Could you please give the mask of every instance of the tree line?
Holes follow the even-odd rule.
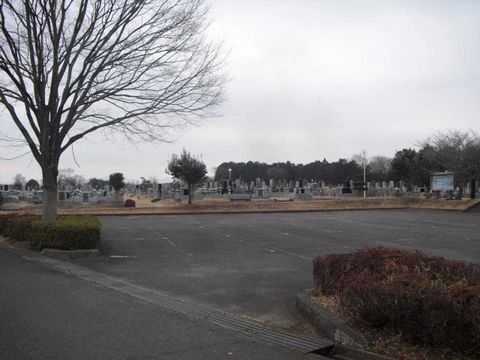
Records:
[[[455,176],[456,186],[461,187],[470,181],[480,179],[480,139],[477,133],[473,131],[449,130],[450,131],[436,133],[425,139],[417,142],[419,149],[405,148],[396,152],[392,158],[384,156],[376,156],[366,159],[366,173],[368,182],[399,181],[403,180],[407,188],[411,189],[415,186],[429,186],[431,173],[449,171],[453,172]],[[242,180],[249,183],[259,178],[265,180],[273,179],[279,181],[300,181],[324,183],[333,186],[343,185],[351,180],[356,181],[363,181],[363,155],[354,155],[351,160],[341,159],[330,163],[326,159],[305,164],[295,164],[289,161],[270,164],[252,161],[244,162],[224,162],[217,167],[215,173],[215,181],[222,181],[229,178]]]
[[[429,187],[431,173],[449,171],[454,173],[457,187],[461,187],[471,181],[480,179],[480,139],[476,132],[452,130],[441,133],[437,133],[426,139],[418,142],[420,149],[406,148],[396,152],[392,158],[384,156],[376,156],[366,159],[364,154],[355,155],[350,159],[341,159],[330,163],[325,159],[306,164],[295,164],[290,161],[268,164],[256,161],[240,162],[224,162],[215,169],[214,181],[223,181],[230,178],[243,180],[247,183],[261,179],[267,181],[271,179],[279,181],[296,181],[324,183],[330,186],[342,186],[351,181],[363,181],[363,164],[365,163],[368,183],[393,181],[397,183],[402,179],[407,188],[412,190],[413,186]],[[190,186],[201,181],[205,181],[206,165],[184,149],[181,155],[173,155],[165,171],[174,178],[185,180]],[[125,186],[123,173],[110,174],[109,180],[90,178],[87,183],[83,176],[76,175],[72,169],[60,169],[58,182],[79,187],[86,183],[93,189],[102,189],[107,185],[111,186],[117,191]],[[26,179],[18,173],[14,179],[14,188],[22,189]],[[153,188],[156,182],[141,177],[142,181],[138,188]],[[39,183],[31,178],[26,184],[26,188],[39,189]]]

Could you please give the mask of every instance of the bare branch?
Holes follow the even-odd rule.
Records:
[[[61,154],[72,145],[87,135],[100,130],[121,134],[130,139],[137,138],[150,141],[169,141],[171,135],[216,115],[217,106],[224,101],[224,87],[228,79],[223,71],[225,59],[221,44],[210,43],[205,37],[208,9],[202,0],[146,0],[134,1],[102,0],[26,0],[20,1],[0,0],[0,101],[21,133],[44,174],[44,186],[56,188],[55,181]]]

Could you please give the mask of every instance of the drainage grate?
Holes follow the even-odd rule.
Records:
[[[43,256],[39,255],[37,256],[29,256],[28,259],[71,274],[111,289],[164,307],[188,315],[192,315],[218,325],[242,332],[248,335],[285,346],[298,348],[307,352],[313,352],[317,353],[323,349],[327,350],[331,347],[332,343],[322,343],[305,338],[297,336],[267,327],[263,324],[249,319],[201,306],[196,304],[185,302],[173,297],[153,290],[128,283],[70,263],[67,263]]]

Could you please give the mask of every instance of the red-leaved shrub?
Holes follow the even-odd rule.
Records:
[[[124,204],[125,207],[135,207],[136,205],[135,201],[131,199],[127,199]]]
[[[430,257],[421,253],[378,247],[360,250],[349,254],[335,254],[315,258],[313,272],[318,291],[326,295],[340,294],[343,307],[352,321],[372,327],[384,327],[401,334],[410,342],[438,346],[447,346],[453,349],[480,355],[480,264],[467,264],[461,261],[447,260],[441,257]]]

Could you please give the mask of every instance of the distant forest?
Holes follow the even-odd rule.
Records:
[[[358,182],[363,181],[363,174],[365,165],[367,182],[373,183],[393,180],[396,184],[402,179],[408,188],[415,186],[429,186],[431,173],[449,171],[454,173],[456,185],[461,188],[467,183],[480,180],[480,138],[475,131],[450,130],[442,133],[437,133],[425,140],[418,142],[419,150],[408,148],[396,152],[393,158],[378,156],[367,158],[365,153],[353,156],[351,160],[343,159],[330,163],[326,159],[309,163],[305,165],[286,162],[269,164],[250,161],[246,163],[226,162],[218,166],[215,173],[215,181],[229,180],[229,168],[231,172],[231,179],[240,179],[248,183],[259,178],[265,181],[272,179],[277,180],[296,181],[324,183],[328,186],[342,186],[351,180]]]
[[[299,180],[307,182],[323,182],[328,185],[343,185],[350,180],[359,181],[363,181],[363,167],[353,160],[339,159],[338,161],[330,163],[325,159],[322,161],[316,161],[305,165],[286,162],[269,164],[250,161],[246,163],[227,162],[220,165],[216,170],[215,177],[215,181],[221,181],[229,178],[229,169],[231,169],[231,175],[232,179],[240,179],[248,183],[254,181],[258,178],[267,181],[271,179],[277,180],[295,181]],[[368,181],[375,182],[389,181],[393,180],[398,182],[399,178],[391,173],[389,169],[391,160],[385,158],[388,163],[386,167],[377,167],[373,173],[369,168]]]

